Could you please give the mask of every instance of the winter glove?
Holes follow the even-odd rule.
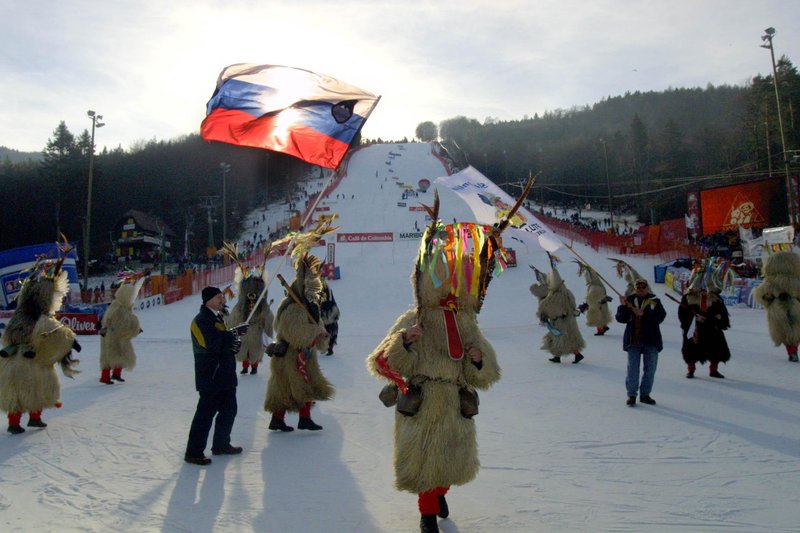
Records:
[[[80,344],[75,340],[73,341],[73,345],[72,347],[75,351],[80,352],[82,348]]]
[[[611,302],[613,301],[613,298],[609,296],[606,296],[604,300],[600,303]]]
[[[578,307],[579,312],[582,313],[583,313],[587,311],[589,307],[588,303],[584,302]]]
[[[242,341],[238,338],[236,338],[233,342],[231,348],[234,354],[238,353],[240,350],[242,345]]]

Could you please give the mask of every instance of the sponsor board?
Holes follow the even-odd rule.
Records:
[[[162,294],[156,294],[156,295],[146,298],[138,300],[136,306],[139,311],[143,311],[154,308],[158,306],[164,305],[164,300]]]
[[[423,232],[402,232],[398,233],[398,240],[414,240],[421,239],[423,235]]]
[[[99,331],[99,316],[95,313],[57,313],[56,318],[63,324],[68,327],[78,335],[96,335]]]
[[[405,202],[397,202],[397,206],[400,207],[406,207],[407,205],[407,203]]]
[[[393,242],[393,232],[378,232],[376,233],[337,233],[337,242],[342,242],[346,243],[355,242]]]
[[[418,212],[425,212],[425,208],[422,206],[409,206],[409,211]]]
[[[316,206],[315,211],[330,211],[330,207],[328,206],[323,206],[321,207],[317,207]]]

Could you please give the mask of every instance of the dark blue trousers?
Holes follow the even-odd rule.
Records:
[[[199,392],[199,399],[194,417],[191,426],[186,451],[186,457],[198,457],[204,455],[210,430],[216,414],[216,418],[212,446],[212,451],[226,449],[230,444],[230,436],[237,412],[236,388],[223,391]]]

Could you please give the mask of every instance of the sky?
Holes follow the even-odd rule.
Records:
[[[185,464],[182,457],[196,402],[189,324],[201,304],[199,295],[137,313],[144,331],[133,342],[137,355],[136,369],[122,372],[126,383],[99,384],[99,336],[80,336],[80,376],[62,380],[62,408],[43,412],[48,427],[13,436],[0,430],[0,532],[13,533],[56,531],[63,533],[239,533],[389,533],[419,531],[416,496],[393,489],[393,412],[377,400],[382,384],[366,371],[365,360],[399,316],[412,305],[411,273],[419,240],[399,238],[399,233],[411,231],[420,214],[397,205],[402,190],[392,184],[397,175],[408,182],[445,175],[441,163],[430,154],[430,145],[372,145],[355,153],[344,178],[321,205],[338,214],[339,232],[393,232],[394,242],[336,243],[336,262],[342,278],[329,282],[341,310],[339,342],[332,357],[320,356],[323,372],[338,390],[333,400],[317,403],[311,414],[323,431],[270,432],[263,404],[270,365],[262,365],[256,375],[239,376],[238,409],[231,442],[245,449],[238,457],[215,457],[208,467]],[[479,318],[481,329],[497,353],[503,376],[490,390],[480,392],[480,413],[475,417],[481,469],[476,479],[447,493],[451,516],[438,522],[443,533],[745,532],[750,533],[796,533],[800,515],[797,486],[800,451],[798,364],[788,362],[784,350],[770,342],[763,309],[731,308],[733,327],[725,333],[733,355],[720,369],[726,379],[709,379],[707,366],[699,366],[694,380],[685,379],[676,306],[663,284],[652,284],[669,314],[662,327],[664,342],[652,394],[658,405],[627,407],[621,325],[614,323],[604,337],[578,321],[587,346],[581,364],[553,364],[539,347],[545,330],[535,319],[535,298],[527,291],[534,278],[529,263],[547,271],[549,261],[542,250],[517,247],[518,265],[493,278]],[[573,241],[574,249],[619,290],[625,288],[607,257]],[[580,303],[586,288],[567,252],[559,250],[561,275]],[[466,205],[446,188],[440,191],[442,219],[470,220]],[[628,259],[651,283],[656,258],[639,256]],[[293,270],[273,258],[266,267],[293,280]],[[259,227],[283,217],[285,204],[272,207]],[[274,282],[267,295],[274,311],[282,295]],[[288,413],[286,423],[296,426],[297,414]]]
[[[219,72],[228,65],[245,62],[294,66],[332,76],[383,97],[362,131],[365,138],[412,139],[418,123],[464,116],[483,122],[487,117],[512,121],[539,113],[588,105],[628,92],[725,84],[743,86],[754,76],[771,74],[769,52],[759,47],[764,28],[774,27],[776,59],[785,54],[796,64],[800,61],[800,3],[784,0],[675,0],[602,0],[591,2],[576,0],[457,0],[429,1],[305,0],[301,2],[270,0],[201,0],[96,2],[92,0],[32,1],[0,0],[0,67],[4,76],[0,89],[0,145],[24,151],[41,151],[62,120],[75,135],[92,127],[86,112],[92,109],[104,117],[105,126],[96,132],[97,150],[135,147],[147,142],[197,133]]]

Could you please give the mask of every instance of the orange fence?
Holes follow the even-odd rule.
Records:
[[[617,235],[612,232],[599,231],[576,226],[568,222],[537,213],[536,215],[541,221],[564,239],[584,244],[598,251],[611,252],[615,254],[626,255],[641,254],[658,256],[664,261],[685,257],[699,258],[706,256],[706,251],[700,246],[688,243],[686,238],[674,238],[673,228],[669,227],[670,220],[659,225],[643,226],[635,233],[624,235]],[[666,228],[672,231],[667,233]]]

